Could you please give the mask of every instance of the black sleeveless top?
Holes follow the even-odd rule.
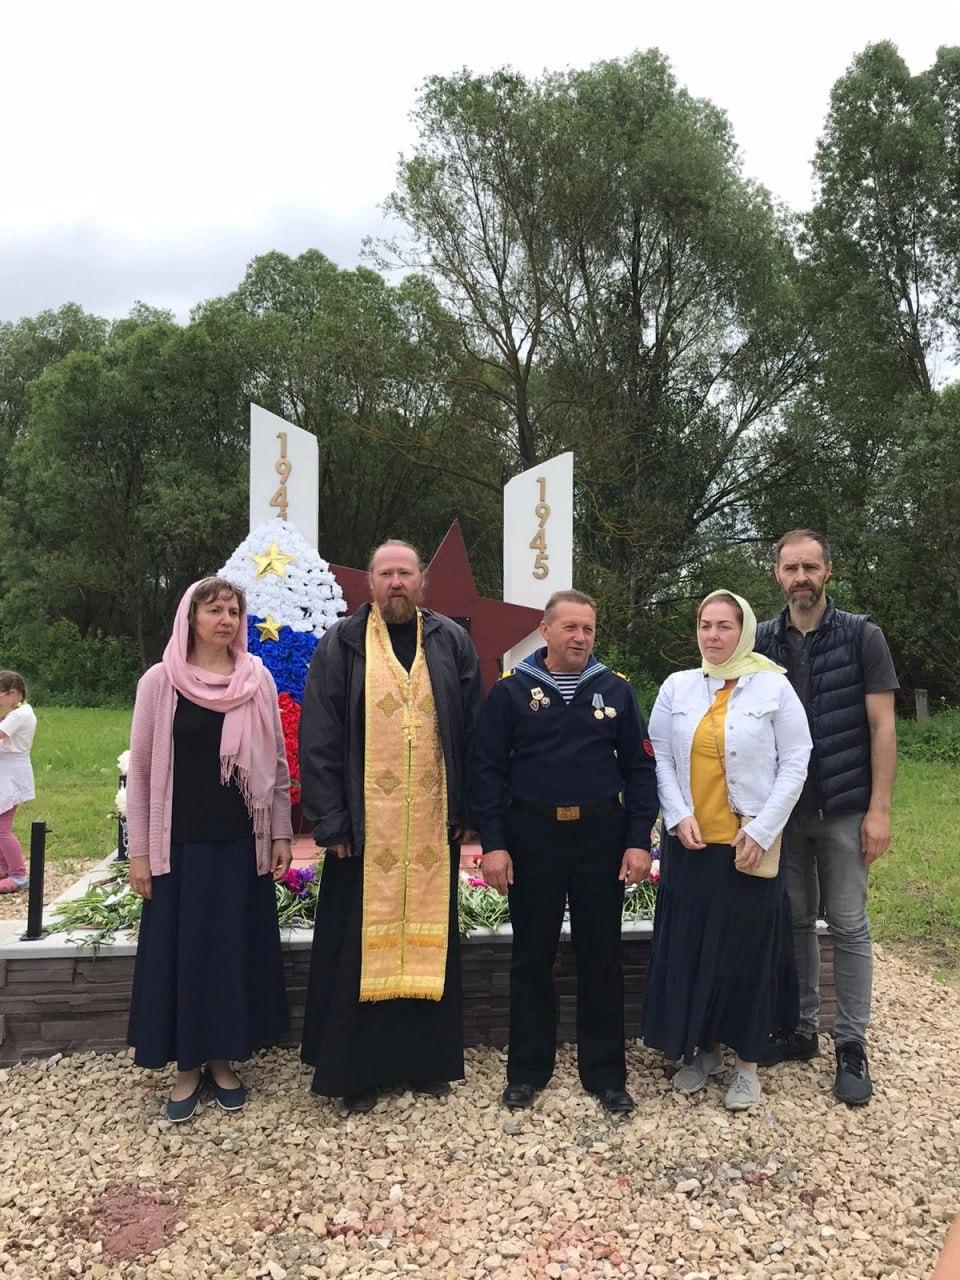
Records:
[[[253,834],[252,821],[240,791],[232,779],[226,786],[220,782],[220,744],[224,715],[199,706],[178,693],[173,726],[173,785],[171,843],[210,843],[236,840]]]

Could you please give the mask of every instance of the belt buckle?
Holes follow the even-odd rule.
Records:
[[[579,820],[581,816],[581,810],[580,806],[557,806],[555,812],[557,822],[567,822]]]

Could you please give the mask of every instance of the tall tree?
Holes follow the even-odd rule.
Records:
[[[32,388],[30,415],[9,456],[10,483],[4,503],[3,575],[8,588],[0,605],[0,619],[7,633],[60,617],[74,626],[80,638],[119,635],[129,639],[140,668],[157,657],[183,584],[215,568],[241,536],[245,516],[244,435],[229,404],[225,413],[216,374],[216,354],[201,330],[176,326],[169,318],[144,311],[117,325],[101,351],[74,351],[46,370]]]
[[[868,46],[834,87],[825,130],[818,146],[814,167],[820,194],[806,226],[811,261],[827,301],[841,324],[872,319],[867,331],[869,345],[880,343],[895,360],[905,385],[926,397],[933,393],[935,356],[951,340],[950,316],[955,313],[959,258],[944,230],[944,216],[957,204],[944,135],[958,102],[951,100],[956,87],[946,74],[952,60],[942,49],[935,72],[913,76],[893,45],[884,43]]]
[[[109,322],[85,312],[75,304],[66,304],[56,311],[45,311],[34,317],[26,317],[17,324],[7,323],[0,324],[0,445],[5,453],[23,428],[29,408],[29,386],[51,365],[62,359],[73,350],[101,350],[106,340]]]
[[[473,376],[472,388],[489,407],[480,418],[481,439],[496,430],[518,466],[528,466],[564,447],[577,449],[581,574],[599,584],[618,627],[632,626],[638,610],[675,584],[709,541],[738,526],[750,497],[770,480],[768,441],[806,371],[806,349],[788,232],[763,191],[743,179],[729,126],[721,111],[679,89],[661,55],[651,52],[532,82],[512,72],[430,79],[419,100],[417,150],[401,164],[389,210],[404,225],[404,236],[383,252],[425,271],[454,315],[463,359],[454,377]]]
[[[761,494],[753,510],[760,532],[772,537],[791,525],[816,525],[831,533],[841,577],[837,587],[857,607],[873,609],[886,626],[907,681],[942,685],[946,677],[940,655],[950,648],[953,624],[946,609],[931,608],[936,593],[911,589],[906,567],[916,570],[923,559],[946,566],[953,550],[947,526],[933,517],[936,506],[922,512],[923,490],[951,473],[927,464],[942,454],[952,415],[941,403],[936,385],[957,355],[960,270],[960,50],[940,49],[933,69],[913,76],[892,44],[868,45],[834,86],[827,121],[815,158],[818,198],[802,229],[802,267],[817,361],[776,449],[777,462],[794,475],[793,483]]]
[[[445,530],[454,512],[461,515],[469,532],[492,554],[495,530],[489,518],[498,504],[502,463],[493,449],[468,458],[457,449],[463,392],[451,388],[457,355],[450,323],[432,287],[421,277],[410,276],[394,286],[370,269],[341,270],[315,250],[294,259],[275,252],[254,260],[236,292],[198,308],[195,321],[238,369],[243,394],[317,435],[320,451],[320,543],[324,554],[337,562],[360,563],[374,543],[393,534],[421,540],[428,550]]]
[[[960,384],[955,384],[937,396],[932,406],[916,400],[905,424],[907,441],[875,496],[869,512],[872,531],[870,569],[861,584],[861,605],[882,620],[894,639],[901,666],[901,679],[906,685],[927,687],[933,694],[957,699],[960,694],[960,526],[957,522],[957,503],[960,498]]]

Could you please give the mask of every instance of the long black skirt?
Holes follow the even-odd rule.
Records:
[[[278,1040],[287,1028],[287,1010],[274,887],[270,875],[257,875],[254,837],[219,843],[173,844],[170,873],[152,877],[152,898],[144,903],[135,967],[128,1034],[137,1065],[158,1069],[175,1060],[180,1070],[191,1070],[212,1059],[246,1060],[257,1047]]]
[[[732,845],[710,844],[703,850],[686,851],[677,839],[665,833],[644,1013],[644,1042],[669,1057],[690,1062],[697,1051],[719,1043],[732,1049],[745,1061],[757,1061],[772,1030],[795,1029],[798,1019],[798,990],[792,955],[792,930],[782,866],[777,878],[766,879],[736,871]]]
[[[311,1090],[323,1096],[344,1096],[411,1083],[450,1081],[463,1078],[461,979],[456,889],[459,866],[459,846],[451,846],[451,888],[448,943],[443,997],[438,1001],[409,998],[360,1002],[363,864],[360,858],[339,859],[329,854],[325,859],[319,892],[303,1030],[302,1059],[315,1068]]]

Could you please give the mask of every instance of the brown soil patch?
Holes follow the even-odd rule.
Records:
[[[103,1258],[113,1261],[130,1260],[154,1252],[170,1242],[174,1237],[176,1224],[182,1219],[180,1195],[172,1191],[148,1191],[129,1184],[121,1184],[107,1188],[94,1199],[87,1209],[74,1217],[70,1225],[76,1235],[92,1243],[102,1243]]]

